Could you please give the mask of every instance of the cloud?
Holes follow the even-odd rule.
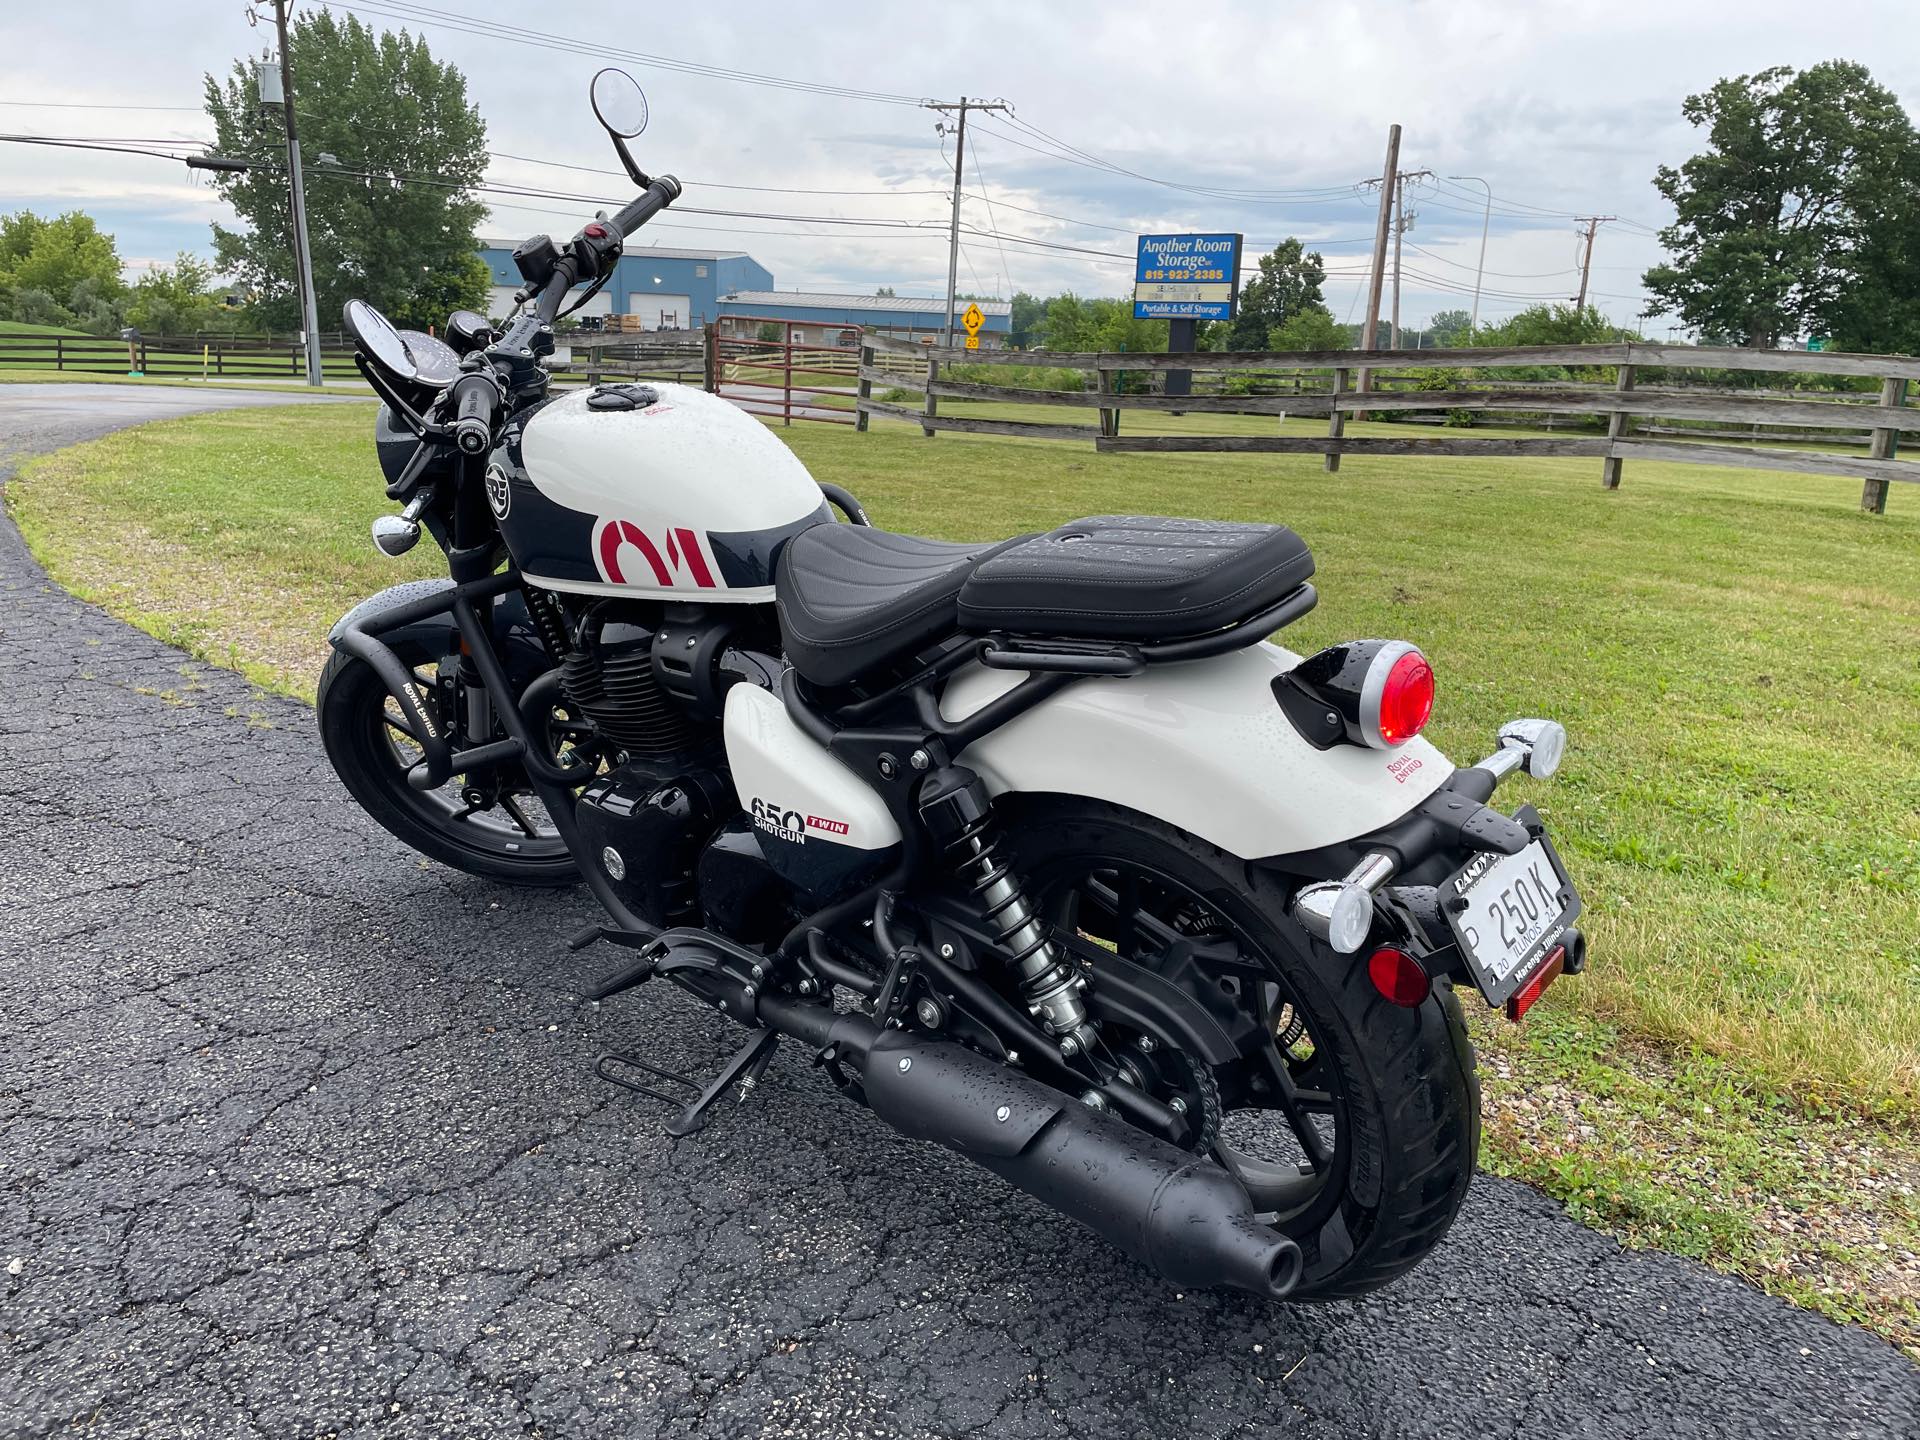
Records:
[[[583,53],[520,45],[438,24],[423,30],[437,54],[461,66],[499,152],[603,170],[615,163],[584,102],[588,77],[624,49],[904,96],[1004,96],[1018,117],[972,124],[966,224],[1121,258],[968,235],[960,271],[965,288],[1123,292],[1135,232],[1185,229],[1240,230],[1263,245],[1292,234],[1325,246],[1336,316],[1357,297],[1376,201],[1355,183],[1378,174],[1388,122],[1404,125],[1403,166],[1432,169],[1442,183],[1416,188],[1403,319],[1470,304],[1482,219],[1478,187],[1445,177],[1481,175],[1501,198],[1491,222],[1482,312],[1493,315],[1572,294],[1573,215],[1614,214],[1655,226],[1665,217],[1650,175],[1695,147],[1679,101],[1724,75],[1833,57],[1832,12],[1769,0],[1703,3],[1338,3],[1310,7],[1232,0],[1174,10],[1161,4],[1035,5],[1029,0],[982,0],[938,11],[853,0],[825,13],[739,0],[727,6],[647,7],[643,29],[627,7],[554,13],[553,30],[589,41]],[[649,234],[661,243],[745,249],[771,267],[780,286],[938,294],[945,288],[948,167],[928,110],[694,76],[629,60],[654,102],[642,160],[689,180],[684,208]],[[12,7],[0,24],[0,97],[13,101],[195,106],[203,73],[221,74],[264,40],[227,0],[179,0],[165,7],[125,0],[74,7]],[[223,207],[169,162],[0,144],[0,207],[111,209],[123,254],[211,248],[206,225]],[[1905,3],[1850,6],[1845,47],[1920,110],[1920,34]],[[208,122],[192,112],[49,109],[0,104],[0,130],[92,135],[207,136]],[[1616,320],[1638,312],[1638,273],[1660,253],[1647,231],[1622,222],[1601,231],[1592,289]],[[570,232],[592,208],[580,202],[497,197],[487,233]],[[496,158],[494,178],[525,186],[619,198],[628,187],[614,176]],[[921,227],[881,232],[755,216],[877,217]],[[486,0],[444,14],[530,25],[525,8]],[[1111,163],[1063,160],[1063,144]],[[1235,195],[1199,194],[1138,176]]]

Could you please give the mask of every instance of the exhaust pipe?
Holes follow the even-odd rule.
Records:
[[[1228,1286],[1270,1299],[1285,1298],[1299,1279],[1303,1258],[1294,1242],[1258,1222],[1246,1191],[1220,1166],[1128,1125],[960,1045],[890,1030],[875,1036],[860,1063],[866,1100],[873,1112],[902,1134],[943,1144],[1081,1223],[1172,1282],[1194,1288]]]

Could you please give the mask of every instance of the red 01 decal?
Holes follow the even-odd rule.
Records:
[[[657,546],[649,535],[632,521],[603,519],[597,523],[593,537],[593,557],[602,579],[611,584],[644,584],[642,580],[628,580],[619,561],[623,545],[637,550],[650,568],[656,585],[672,589],[682,571],[696,588],[718,588],[698,534],[686,526],[666,529],[663,545]]]

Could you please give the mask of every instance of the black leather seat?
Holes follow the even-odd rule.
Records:
[[[958,593],[958,619],[968,631],[1156,642],[1189,638],[1224,628],[1271,608],[1314,574],[1314,561],[1302,538],[1285,526],[1141,516],[1101,516],[1078,520],[1006,547],[975,565]]]
[[[787,656],[807,680],[826,687],[841,686],[957,631],[1149,642],[1189,638],[1233,625],[1277,604],[1313,573],[1313,560],[1301,538],[1283,526],[1132,516],[1100,516],[1073,522],[1046,533],[996,542],[946,542],[851,525],[823,523],[802,532],[783,547],[776,569],[777,605]]]
[[[978,559],[1015,541],[945,542],[848,524],[822,523],[802,532],[783,547],[776,568],[777,607],[787,656],[805,679],[822,686],[838,686],[957,630],[956,597]]]

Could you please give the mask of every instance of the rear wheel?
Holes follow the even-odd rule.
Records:
[[[1197,1111],[1196,1142],[1243,1183],[1264,1220],[1300,1245],[1305,1264],[1297,1295],[1332,1299],[1374,1289],[1410,1269],[1441,1240],[1473,1179],[1480,1129],[1478,1080],[1457,1000],[1444,983],[1417,1009],[1392,1006],[1371,985],[1364,961],[1315,943],[1286,917],[1281,881],[1210,845],[1145,816],[1095,801],[1048,796],[1021,800],[1009,818],[1008,837],[1034,903],[1054,924],[1163,974],[1227,1019],[1242,1039],[1242,1058],[1210,1069],[1193,1057],[1153,1062],[1162,1097]]]
[[[406,718],[370,665],[336,650],[321,675],[316,709],[324,746],[336,772],[363,809],[384,828],[423,855],[476,876],[520,885],[557,886],[576,882],[579,871],[546,810],[517,764],[492,767],[484,774],[456,775],[444,786],[424,792],[409,785],[406,774],[424,754]],[[416,699],[450,735],[461,735],[463,727],[441,713],[431,668],[416,667]],[[568,718],[556,716],[555,734],[565,733]]]

